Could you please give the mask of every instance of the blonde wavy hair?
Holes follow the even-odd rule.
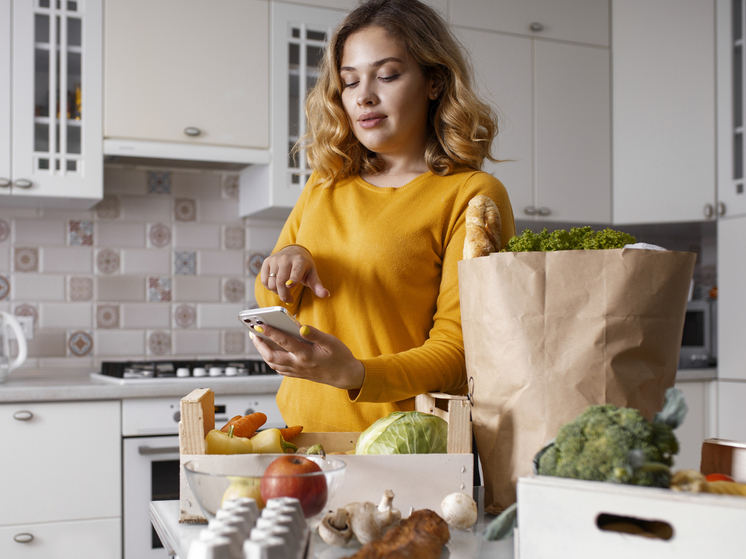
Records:
[[[320,66],[319,78],[307,98],[305,108],[308,125],[306,133],[295,146],[294,151],[305,150],[310,168],[318,173],[320,182],[327,183],[361,173],[376,174],[383,170],[383,161],[359,142],[353,133],[341,100],[343,84],[339,74],[344,45],[349,36],[362,29],[374,26],[380,27],[402,42],[409,54],[418,62],[427,77],[443,84],[438,99],[430,102],[425,158],[429,169],[437,175],[448,175],[457,165],[480,170],[484,160],[499,161],[491,155],[492,144],[498,130],[497,117],[493,109],[476,94],[472,82],[473,70],[464,49],[438,13],[418,0],[368,0],[349,14],[332,35]]]

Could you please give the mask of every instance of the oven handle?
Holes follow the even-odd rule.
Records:
[[[179,446],[163,447],[140,446],[138,449],[138,453],[141,455],[151,455],[170,454],[179,453],[180,449]]]

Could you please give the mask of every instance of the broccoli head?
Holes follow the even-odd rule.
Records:
[[[562,426],[553,445],[548,446],[539,459],[538,474],[586,480],[607,481],[636,485],[663,487],[668,487],[670,478],[670,467],[673,463],[672,455],[678,452],[678,443],[670,425],[662,422],[649,423],[637,409],[618,407],[610,404],[590,406],[574,420]]]
[[[613,230],[609,228],[595,232],[588,226],[579,228],[571,228],[570,231],[560,229],[550,232],[545,228],[537,234],[533,233],[530,229],[526,229],[519,236],[513,236],[501,252],[557,251],[568,250],[592,250],[622,248],[627,244],[636,243],[635,237],[623,232]]]

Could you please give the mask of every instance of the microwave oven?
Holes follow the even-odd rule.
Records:
[[[679,361],[679,368],[684,369],[712,367],[716,365],[717,351],[717,302],[713,300],[692,300],[687,304]]]

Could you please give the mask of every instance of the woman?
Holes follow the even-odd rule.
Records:
[[[283,229],[273,254],[264,261],[255,289],[259,306],[286,305],[302,324],[301,334],[314,345],[301,343],[268,327],[264,333],[288,351],[274,351],[257,336],[252,336],[256,348],[271,367],[284,376],[277,400],[285,421],[312,431],[360,431],[392,411],[413,409],[415,395],[430,391],[465,393],[466,379],[458,293],[457,262],[461,259],[465,234],[464,212],[472,196],[486,194],[497,204],[502,218],[502,243],[514,234],[513,213],[503,184],[479,169],[489,153],[497,127],[493,111],[477,98],[472,88],[470,69],[458,43],[437,12],[416,0],[370,0],[349,14],[331,38],[315,88],[309,94],[306,109],[310,129],[304,143],[313,172]]]

